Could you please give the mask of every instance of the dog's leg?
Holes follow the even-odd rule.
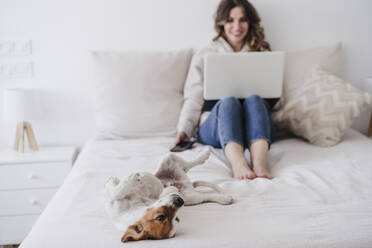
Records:
[[[190,161],[185,161],[183,165],[183,169],[186,173],[192,168],[197,165],[202,164],[208,159],[211,153],[211,151],[209,147],[206,151],[205,151],[194,160]]]
[[[211,188],[219,193],[221,193],[222,190],[221,189],[219,186],[213,183],[208,182],[204,181],[196,181],[192,183],[194,188],[202,186]]]
[[[217,193],[205,193],[199,192],[195,190],[188,190],[184,192],[183,193],[182,197],[185,203],[185,205],[194,205],[206,202],[213,202],[218,203],[224,205],[232,204],[233,203],[233,199],[231,196],[223,194]]]
[[[169,154],[161,160],[160,165],[156,173],[154,174],[159,178],[165,178],[173,176],[173,175],[175,168],[180,168],[186,173],[193,167],[200,164],[204,163],[209,157],[211,152],[209,148],[205,151],[194,160],[190,161],[186,161],[182,158],[172,153]]]

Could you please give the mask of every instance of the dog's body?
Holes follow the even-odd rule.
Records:
[[[206,161],[210,154],[209,149],[193,161],[186,161],[179,157],[173,154],[169,154],[160,162],[160,166],[155,175],[146,172],[136,173],[129,176],[121,181],[117,178],[110,178],[105,185],[106,199],[106,211],[114,221],[117,227],[126,232],[122,239],[123,243],[130,240],[153,239],[167,238],[175,235],[175,228],[179,220],[176,215],[178,210],[183,204],[188,205],[193,205],[205,202],[214,202],[222,204],[231,204],[233,200],[232,197],[222,194],[217,186],[211,183],[200,181],[192,183],[186,174],[191,168]],[[205,186],[211,188],[218,192],[201,193],[194,188],[199,186]],[[167,222],[156,220],[163,219],[164,213],[153,218],[149,217],[160,211],[167,213]],[[159,234],[158,229],[163,229]]]
[[[214,184],[209,182],[201,181],[191,182],[187,174],[188,171],[195,166],[203,163],[207,160],[210,155],[210,150],[209,149],[193,161],[186,161],[180,157],[174,154],[170,154],[161,161],[160,166],[158,170],[155,175],[159,179],[160,179],[166,191],[168,187],[175,187],[183,199],[186,205],[194,205],[199,204],[205,202],[214,202],[222,204],[231,204],[233,200],[232,197],[222,194],[218,186]],[[203,186],[213,188],[217,192],[211,193],[202,193],[194,189],[199,186]]]

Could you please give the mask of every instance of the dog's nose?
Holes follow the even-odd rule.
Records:
[[[177,196],[174,201],[175,206],[177,207],[181,207],[184,203],[184,201],[181,197]]]

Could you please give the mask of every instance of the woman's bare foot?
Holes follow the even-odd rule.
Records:
[[[254,166],[254,171],[257,177],[271,179],[273,179],[273,177],[270,173],[266,167],[267,166]]]
[[[252,179],[256,177],[255,173],[249,168],[248,163],[245,158],[244,153],[243,147],[239,144],[235,142],[229,142],[226,146],[224,150],[226,156],[230,162],[232,166],[233,176],[234,178],[242,180],[247,179]]]
[[[274,177],[269,173],[269,171],[267,167],[267,157],[268,147],[268,143],[267,141],[263,139],[258,139],[260,140],[256,140],[253,144],[251,144],[250,150],[251,154],[251,158],[253,169],[257,177],[271,179]]]
[[[255,172],[252,171],[248,166],[249,165],[241,164],[232,164],[233,177],[237,179],[243,180],[246,179],[254,179],[256,176]]]

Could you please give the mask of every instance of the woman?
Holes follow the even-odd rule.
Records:
[[[237,98],[230,97],[219,100],[213,107],[211,112],[204,112],[200,117],[202,110],[208,110],[208,102],[204,102],[202,94],[203,90],[203,58],[206,53],[211,52],[225,53],[230,52],[270,51],[270,44],[264,40],[263,29],[260,25],[260,18],[254,7],[246,0],[222,0],[218,7],[215,18],[215,28],[217,34],[210,47],[204,49],[195,54],[191,63],[184,90],[184,103],[177,128],[178,133],[176,137],[175,145],[182,141],[188,141],[194,133],[200,119],[200,127],[197,133],[200,141],[204,144],[223,149],[226,156],[232,166],[233,176],[238,179],[251,179],[258,177],[272,179],[267,167],[266,159],[268,150],[273,138],[274,127],[269,114],[269,107],[265,100],[258,96],[247,97],[242,105]],[[244,154],[244,148],[250,149],[252,170],[249,166]]]

